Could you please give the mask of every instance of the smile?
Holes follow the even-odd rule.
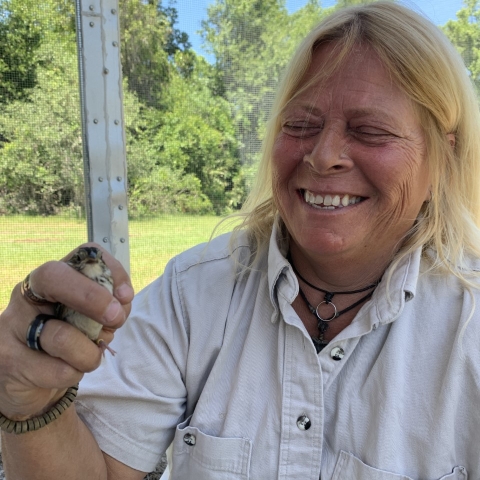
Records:
[[[347,194],[336,194],[316,195],[306,190],[303,190],[303,196],[306,203],[310,205],[318,208],[334,210],[333,209],[341,208],[356,204],[362,201],[364,197],[356,196],[351,196]]]

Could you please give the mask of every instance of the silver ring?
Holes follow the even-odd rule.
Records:
[[[317,306],[315,310],[316,314],[318,318],[319,319],[324,322],[329,322],[333,320],[337,317],[337,309],[334,303],[325,301],[321,301]],[[334,313],[333,316],[327,319],[323,319],[319,314],[318,309],[322,304],[328,304],[332,305],[334,309]]]
[[[41,347],[39,338],[45,324],[48,320],[56,318],[54,315],[42,314],[38,314],[35,318],[31,323],[27,331],[26,338],[26,342],[28,347],[34,350],[43,351],[42,347]]]

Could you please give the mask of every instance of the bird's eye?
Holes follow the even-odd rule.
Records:
[[[79,250],[76,256],[79,262],[80,261],[85,260],[87,258],[88,254],[86,250],[84,249],[80,249],[82,250]]]

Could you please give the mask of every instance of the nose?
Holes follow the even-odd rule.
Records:
[[[348,145],[348,139],[346,134],[339,125],[334,126],[325,126],[318,136],[315,143],[310,151],[305,153],[304,162],[308,163],[312,168],[316,172],[323,175],[345,172],[353,168],[353,161],[351,157]]]

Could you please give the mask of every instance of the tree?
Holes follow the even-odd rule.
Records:
[[[71,2],[55,0],[47,0],[40,5],[32,0],[0,0],[4,20],[0,26],[6,36],[0,36],[0,50],[9,52],[9,38],[15,39],[13,45],[23,47],[16,51],[20,73],[4,69],[8,78],[14,78],[16,82],[5,84],[6,90],[13,94],[3,96],[6,104],[0,111],[0,213],[54,213],[71,205],[80,205],[84,204],[83,171],[79,108],[78,81],[73,6]],[[35,32],[34,42],[31,35],[26,35],[24,41],[17,38],[26,32]]]
[[[128,143],[130,210],[134,216],[164,211],[180,211],[192,213],[223,213],[239,205],[244,195],[237,152],[237,143],[235,139],[228,106],[224,99],[218,96],[218,79],[214,69],[191,51],[187,36],[175,28],[177,13],[173,6],[163,7],[161,3],[127,0],[123,5],[123,34],[122,64],[128,87],[140,101],[140,121],[135,129],[129,129]]]
[[[173,7],[163,7],[162,2],[131,0],[120,1],[121,33],[122,46],[121,50],[123,75],[127,78],[129,88],[136,94],[139,99],[147,105],[159,108],[162,106],[162,96],[169,83],[171,67],[171,60],[177,51],[188,51],[190,47],[187,35],[174,27],[178,17],[176,11]]]
[[[226,99],[230,102],[232,114],[236,124],[236,131],[241,143],[241,153],[242,163],[248,165],[255,161],[262,140],[257,136],[260,126],[265,119],[266,99],[271,91],[271,80],[278,76],[278,71],[269,71],[265,62],[267,49],[271,51],[272,41],[283,37],[287,14],[283,0],[241,0],[233,2],[229,0],[216,0],[208,9],[208,20],[202,23],[202,35],[209,52],[215,56],[217,69],[222,80]],[[272,36],[267,25],[274,25],[281,30]]]
[[[478,94],[480,94],[480,15],[479,0],[465,0],[463,8],[457,12],[457,20],[449,20],[442,29],[456,47],[462,56],[472,79],[474,83]]]
[[[124,96],[131,213],[138,215],[164,212],[223,213],[239,206],[244,196],[244,185],[229,107],[225,99],[219,95],[219,82],[216,70],[190,50],[187,35],[175,29],[176,13],[174,7],[163,8],[161,2],[127,0],[120,4],[125,11],[123,29],[124,47],[122,65],[125,75]],[[70,209],[78,210],[84,205],[83,169],[76,51],[72,4],[66,0],[46,0],[48,4],[34,4],[32,0],[0,0],[9,4],[9,18],[36,19],[41,34],[32,53],[19,53],[20,63],[32,65],[32,81],[22,90],[16,85],[8,91],[23,93],[9,98],[8,103],[0,112],[0,213],[54,214]],[[22,17],[25,7],[29,15]]]
[[[160,211],[179,211],[191,213],[224,213],[239,206],[243,200],[244,192],[238,157],[237,143],[228,105],[224,99],[213,94],[212,90],[215,80],[212,76],[212,67],[200,57],[196,57],[192,74],[187,78],[173,71],[167,92],[164,98],[165,108],[161,110],[152,109],[143,117],[147,119],[141,137],[131,148],[129,159],[130,206],[134,215]],[[175,64],[182,62],[182,53],[176,52]],[[156,193],[146,195],[147,191]]]
[[[348,6],[357,5],[361,5],[366,3],[370,3],[376,0],[337,0],[336,8],[343,8]]]
[[[3,11],[0,15],[0,104],[4,104],[25,97],[30,89],[34,87],[36,83],[36,66],[33,60],[40,41],[40,33],[35,25],[26,21],[18,15],[14,14],[7,17]]]
[[[8,103],[18,99],[28,98],[30,92],[37,82],[36,70],[42,60],[38,55],[38,51],[42,43],[49,34],[54,33],[58,35],[65,33],[74,33],[74,17],[73,2],[49,0],[42,2],[41,8],[31,0],[0,0],[0,104]],[[55,15],[51,15],[53,11]]]
[[[0,150],[0,213],[13,213],[52,214],[71,206],[84,204],[83,170],[79,102],[79,97],[77,88],[76,57],[67,44],[62,48],[57,44],[55,50],[47,51],[56,69],[37,65],[37,83],[30,93],[28,103],[19,99],[7,105],[0,117],[0,129],[8,140]]]
[[[230,103],[233,117],[235,121],[236,133],[241,142],[241,160],[244,167],[248,169],[257,162],[261,146],[264,127],[270,111],[277,86],[283,70],[299,42],[316,22],[321,18],[322,10],[318,0],[309,0],[305,6],[293,15],[289,15],[284,0],[216,0],[208,9],[208,19],[202,23],[202,35],[208,51],[215,56],[218,75],[223,84],[223,94]]]

